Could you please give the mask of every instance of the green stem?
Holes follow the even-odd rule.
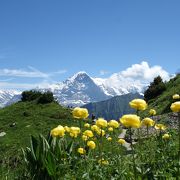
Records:
[[[101,154],[100,152],[101,162],[102,160],[102,155],[103,149],[103,145],[102,132],[102,128],[101,130],[101,136],[100,140],[101,148],[100,146],[101,152],[100,150]]]
[[[146,129],[147,127],[146,132],[147,130],[147,138],[149,135],[149,127],[147,125]]]
[[[178,129],[179,143],[178,156],[178,177],[180,174],[180,170],[179,166],[180,162],[180,112],[178,112]]]
[[[133,146],[132,137],[132,132],[130,127],[130,142],[132,153],[133,157],[132,155],[133,159],[133,167],[135,180],[137,180],[136,166],[135,161],[135,154]]]

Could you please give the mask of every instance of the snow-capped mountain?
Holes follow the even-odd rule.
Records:
[[[171,78],[170,74],[166,71],[160,66],[152,66],[151,68],[147,62],[144,61],[139,64],[134,64],[130,67],[124,70],[117,73],[112,74],[109,78],[94,78],[90,77],[87,73],[82,71],[77,73],[63,82],[61,82],[54,84],[49,84],[41,85],[34,90],[39,90],[43,92],[46,91],[51,91],[60,104],[68,106],[81,106],[88,103],[93,102],[102,101],[100,100],[105,100],[118,95],[118,96],[130,93],[136,93],[143,94],[145,89],[148,87],[149,83],[153,81],[153,79],[159,75],[163,78],[162,79],[167,81]],[[0,106],[8,105],[19,100],[22,97],[18,94],[14,94],[17,95],[13,97],[14,93],[10,91],[0,91]]]
[[[39,86],[38,90],[43,91],[51,91],[60,104],[62,104],[66,106],[81,106],[88,103],[92,102],[96,102],[100,101],[105,100],[118,95],[122,95],[130,93],[134,93],[138,92],[138,93],[142,94],[147,86],[147,84],[141,82],[128,79],[124,79],[120,74],[114,74],[109,78],[105,79],[99,78],[93,78],[89,76],[86,72],[82,71],[81,71],[69,78],[65,81],[61,83],[50,85],[46,88],[40,88]]]
[[[14,90],[0,90],[0,108],[1,108],[7,105],[8,102],[9,105],[13,103],[14,102],[16,102],[20,99],[19,98],[14,101],[12,101],[11,100],[16,96],[20,95],[21,92]],[[10,103],[10,100],[12,102],[12,103]]]
[[[149,84],[148,82],[145,82],[138,80],[130,78],[125,78],[120,74],[122,73],[114,73],[114,74],[109,77],[110,78],[105,79],[99,78],[95,78],[93,79],[96,84],[103,89],[105,93],[111,96],[123,95],[126,94],[130,93],[134,93],[139,92],[137,93],[143,94],[144,91]]]
[[[55,84],[50,84],[45,87],[38,87],[34,90],[38,90],[42,92],[49,91],[53,92],[55,98],[57,99],[60,104],[67,106],[81,106],[88,103],[92,102],[96,102],[100,101],[105,100],[118,95],[122,95],[130,93],[135,93],[137,92],[141,94],[144,92],[144,88],[148,85],[137,80],[127,79],[126,79],[121,76],[122,75],[117,73],[113,75],[106,79],[100,78],[93,78],[89,76],[86,72],[82,71],[77,73],[63,82],[62,82]],[[4,106],[12,104],[20,100],[21,96],[20,92],[16,91],[0,91],[0,107],[4,107]]]
[[[82,72],[79,72],[62,83],[54,85],[51,86],[45,89],[39,88],[40,91],[45,91],[49,90],[49,91],[53,92],[53,93],[55,97],[58,101],[60,103],[67,106],[80,106],[86,104],[90,102],[94,102],[104,100],[109,98],[112,97],[111,95],[107,94],[106,93],[101,87],[97,85],[91,77],[85,72],[81,71]]]

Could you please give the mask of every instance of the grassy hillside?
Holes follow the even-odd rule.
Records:
[[[17,161],[16,157],[22,154],[21,148],[24,147],[29,146],[30,135],[38,135],[39,133],[47,135],[50,130],[60,124],[65,125],[74,123],[73,119],[71,115],[71,110],[63,107],[56,103],[52,103],[41,105],[43,104],[37,104],[33,102],[20,102],[7,107],[0,110],[0,133],[5,131],[6,135],[0,138],[0,166],[3,164],[11,164],[15,161]]]
[[[171,112],[170,107],[172,102],[173,103],[175,100],[172,99],[172,96],[175,94],[180,94],[180,75],[177,75],[177,76],[173,78],[169,81],[165,83],[166,89],[162,94],[155,98],[149,101],[148,105],[149,105],[147,110],[143,113],[146,113],[152,108],[156,109],[158,115],[159,114],[163,114]]]
[[[134,113],[135,111],[134,109],[130,108],[129,103],[132,99],[138,98],[142,98],[144,97],[137,93],[134,93],[136,94],[130,93],[125,95],[119,96],[117,96],[107,100],[99,102],[91,103],[88,104],[82,107],[86,107],[91,115],[92,113],[97,117],[104,117],[104,118],[109,120],[112,119],[119,119],[122,115],[130,113]]]

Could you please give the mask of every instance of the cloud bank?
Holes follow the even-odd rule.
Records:
[[[170,74],[166,71],[160,66],[156,65],[151,67],[149,66],[148,62],[143,61],[139,64],[133,64],[132,66],[121,72],[119,73],[125,78],[129,78],[137,80],[141,80],[150,82],[151,81],[156,77],[159,75],[161,76],[163,80],[169,80],[170,78]]]

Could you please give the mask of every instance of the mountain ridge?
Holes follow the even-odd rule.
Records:
[[[57,100],[61,105],[68,106],[82,106],[91,102],[96,102],[106,100],[113,97],[122,95],[130,93],[134,93],[138,92],[139,94],[143,94],[143,93],[148,86],[149,85],[147,81],[134,78],[134,79],[128,77],[126,78],[121,74],[123,73],[116,73],[112,74],[109,78],[93,78],[90,76],[84,71],[79,71],[81,72],[76,73],[72,76],[66,79],[65,81],[57,83],[46,85],[48,86],[44,87],[39,86],[33,90],[38,90],[43,92],[48,91],[52,92]],[[9,105],[20,100],[21,98],[20,94],[14,93],[14,97],[10,94],[6,94],[6,98],[1,98],[1,90],[0,93],[0,107],[5,107],[3,106]]]
[[[87,108],[91,117],[92,113],[96,118],[101,117],[102,117],[108,120],[114,119],[118,120],[122,115],[131,113],[135,113],[135,110],[131,108],[130,109],[129,102],[132,100],[136,98],[143,98],[143,96],[138,93],[128,93],[130,94],[120,95],[122,96],[117,96],[110,98],[110,99],[98,102],[90,103],[83,106],[81,107]]]

